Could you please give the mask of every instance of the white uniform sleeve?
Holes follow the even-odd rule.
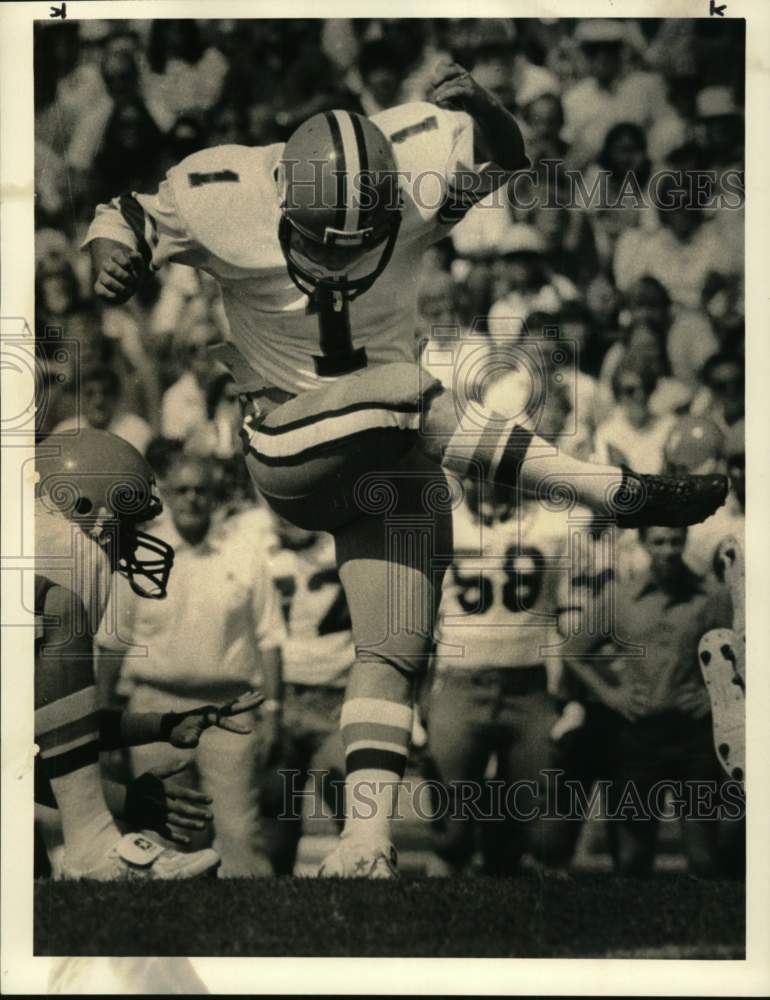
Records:
[[[276,589],[274,585],[266,552],[258,547],[254,567],[252,597],[252,608],[256,642],[259,649],[264,650],[282,646],[287,637],[286,630]]]
[[[148,266],[155,270],[167,262],[172,261],[193,266],[202,263],[207,253],[190,234],[177,208],[170,183],[167,178],[160,185],[156,195],[128,193],[117,196],[108,204],[99,205],[82,246],[84,247],[96,238],[108,238],[139,251]]]

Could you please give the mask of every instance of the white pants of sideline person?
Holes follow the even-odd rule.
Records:
[[[272,869],[266,857],[259,849],[259,830],[257,782],[259,759],[259,720],[253,713],[243,713],[237,720],[253,729],[249,735],[240,735],[212,727],[204,732],[196,749],[186,751],[162,742],[131,748],[131,763],[133,775],[138,776],[152,767],[186,759],[194,761],[192,780],[197,776],[196,787],[213,798],[211,809],[214,819],[214,846],[222,860],[219,877],[272,876]],[[184,711],[213,700],[197,696],[193,698],[171,694],[140,682],[136,684],[129,701],[130,710],[140,712]],[[182,772],[177,779],[185,779],[187,772]]]

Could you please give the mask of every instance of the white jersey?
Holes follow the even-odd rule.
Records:
[[[110,592],[112,573],[107,555],[92,538],[58,512],[50,508],[44,499],[36,499],[35,504],[35,568],[36,584],[44,590],[48,584],[58,585],[73,592],[82,602],[85,613],[84,629],[91,638],[95,635],[104,612]]]
[[[232,341],[252,367],[259,381],[294,393],[316,387],[329,380],[318,376],[312,359],[320,353],[318,317],[308,313],[308,298],[296,288],[288,273],[278,237],[280,211],[277,175],[284,145],[276,144],[264,147],[220,146],[197,152],[169,170],[156,195],[124,195],[98,207],[84,243],[102,236],[141,250],[155,269],[170,261],[191,265],[213,275],[221,286]],[[372,287],[349,305],[354,347],[365,347],[369,365],[414,360],[418,286],[424,249],[447,233],[469,206],[500,182],[480,168],[481,184],[472,196],[452,186],[456,174],[473,169],[473,122],[465,112],[451,112],[425,102],[399,106],[374,115],[372,119],[390,139],[396,158],[404,204],[401,227],[391,261]],[[359,265],[367,271],[382,251],[375,248]]]
[[[552,513],[533,503],[527,503],[507,521],[487,525],[480,523],[464,502],[453,514],[454,548],[453,562],[445,577],[441,601],[436,651],[438,670],[502,667],[513,668],[543,664],[549,658],[558,659],[555,649],[559,643],[557,612],[569,582],[567,522],[564,516]]]
[[[337,570],[332,536],[322,532],[312,546],[301,550],[277,547],[272,553],[271,568],[274,582],[280,593],[288,635],[282,647],[283,675],[287,683],[340,688],[344,687],[355,657],[349,612]]]

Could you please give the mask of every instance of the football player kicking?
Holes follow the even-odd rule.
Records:
[[[263,698],[254,692],[225,707],[207,706],[184,713],[153,714],[100,710],[94,678],[92,640],[105,609],[113,569],[125,575],[134,591],[144,598],[163,598],[174,557],[170,546],[137,527],[161,513],[162,505],[154,490],[154,475],[145,460],[130,444],[107,432],[88,429],[73,435],[49,436],[38,445],[36,467],[35,532],[35,736],[38,752],[36,799],[58,806],[64,843],[63,877],[108,880],[135,878],[171,880],[197,877],[215,871],[220,859],[213,849],[181,854],[147,836],[129,833],[122,835],[107,805],[99,767],[99,752],[117,747],[165,740],[178,747],[195,746],[204,730],[213,725],[239,732],[248,731],[230,717],[255,707]],[[177,805],[176,825],[197,826],[192,812],[181,800]]]
[[[683,524],[702,520],[725,501],[725,477],[670,479],[637,475],[616,467],[593,466],[554,452],[529,431],[478,403],[480,387],[445,388],[415,362],[416,294],[424,250],[445,235],[474,203],[530,164],[514,117],[462,67],[447,61],[435,70],[430,101],[395,107],[368,118],[338,110],[311,117],[285,143],[255,148],[230,145],[200,151],[171,169],[154,196],[125,192],[97,210],[86,239],[92,255],[96,294],[111,304],[127,301],[148,272],[174,260],[213,274],[221,286],[232,342],[221,356],[230,362],[244,403],[248,466],[254,482],[273,509],[300,527],[333,532],[340,575],[348,599],[357,653],[340,722],[346,748],[347,820],[339,847],[323,867],[326,874],[392,877],[395,873],[388,819],[395,786],[404,773],[411,727],[414,685],[428,658],[442,574],[430,553],[451,549],[451,506],[436,499],[446,484],[443,468],[463,478],[471,467],[493,482],[533,490],[564,482],[588,506],[617,509],[619,524]],[[360,781],[373,790],[376,808],[355,809]]]

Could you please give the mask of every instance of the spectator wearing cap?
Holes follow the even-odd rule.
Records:
[[[620,291],[627,291],[644,274],[656,277],[666,289],[675,305],[695,309],[699,307],[705,279],[712,272],[731,274],[740,272],[742,256],[725,236],[721,223],[725,210],[709,220],[688,177],[682,184],[673,175],[665,175],[651,192],[655,198],[660,227],[652,233],[637,228],[625,230],[616,243],[613,266],[616,283]]]
[[[60,422],[54,429],[55,433],[78,430],[82,427],[88,427],[113,433],[127,441],[143,455],[153,435],[151,427],[141,416],[121,406],[121,381],[116,369],[106,366],[98,366],[84,372],[80,379],[79,392],[80,412]]]
[[[696,123],[695,138],[704,155],[704,166],[719,170],[730,168],[741,170],[743,163],[744,131],[744,121],[742,112],[738,107],[731,89],[725,86],[707,86],[697,93],[695,104]]]
[[[588,69],[587,76],[568,90],[564,97],[565,123],[564,137],[572,146],[572,158],[580,166],[595,160],[601,149],[608,130],[618,122],[632,122],[646,128],[652,124],[664,103],[665,93],[662,79],[655,73],[627,69],[628,25],[620,20],[586,19],[578,24],[574,36],[584,55]]]
[[[595,443],[595,461],[606,464],[626,464],[647,474],[660,474],[664,464],[663,447],[676,418],[672,415],[655,415],[649,404],[658,384],[658,374],[654,369],[647,367],[646,360],[639,351],[628,350],[618,365],[612,379],[612,387],[615,405],[610,415],[597,429]]]
[[[487,319],[491,338],[507,338],[520,336],[529,316],[534,312],[558,313],[563,303],[578,298],[578,293],[573,283],[565,276],[551,271],[546,259],[547,243],[541,232],[532,225],[520,224],[511,227],[504,235],[498,248],[499,258],[493,265],[494,291],[495,297]]]

